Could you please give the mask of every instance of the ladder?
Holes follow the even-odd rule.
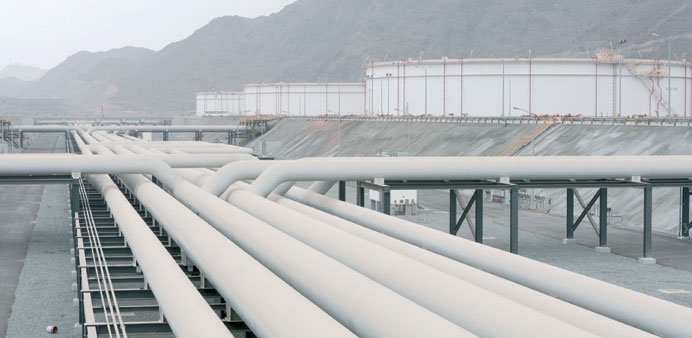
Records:
[[[515,141],[504,147],[501,151],[496,154],[496,156],[511,156],[527,145],[534,141],[541,135],[556,123],[560,121],[559,117],[555,117],[544,121],[544,123],[537,126],[532,130],[529,134],[518,137]]]
[[[652,78],[657,77],[661,78],[668,75],[668,71],[658,63],[654,64],[653,68],[649,71],[637,71],[637,64],[631,62],[627,62],[626,65],[627,70],[638,78],[642,83],[647,88],[649,93],[652,93],[661,104],[667,113],[667,115],[672,114],[667,100],[662,95],[658,89],[657,91]]]

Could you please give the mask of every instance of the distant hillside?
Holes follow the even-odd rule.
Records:
[[[18,79],[14,77],[7,77],[5,78],[0,78],[0,96],[7,96],[11,97],[15,96],[19,96],[24,89],[31,83],[24,81]]]
[[[132,110],[156,113],[176,113],[194,110],[194,93],[198,91],[221,90],[238,90],[243,83],[262,81],[362,81],[361,65],[368,60],[413,58],[526,56],[530,51],[534,57],[557,56],[593,56],[596,49],[609,47],[611,43],[626,39],[625,56],[667,58],[667,42],[672,42],[677,58],[685,52],[692,57],[692,2],[676,0],[581,0],[428,0],[299,0],[271,16],[251,19],[230,16],[216,19],[183,40],[169,45],[158,52],[140,51],[134,57],[98,57],[99,53],[81,53],[74,55],[23,91],[24,97],[63,97],[72,109],[93,109],[105,103],[108,111]]]
[[[36,80],[42,77],[46,72],[45,70],[37,67],[29,66],[25,66],[20,64],[14,63],[0,70],[0,79],[10,78],[14,78],[18,80],[25,81],[31,81]]]

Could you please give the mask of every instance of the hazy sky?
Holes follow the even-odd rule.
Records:
[[[214,18],[227,15],[237,15],[247,17],[255,17],[276,12],[295,0],[204,0],[200,1],[184,0],[0,0],[0,69],[11,63],[18,63],[40,67],[46,69],[53,67],[70,55],[82,50],[101,51],[130,45],[157,50],[172,42],[183,39]]]

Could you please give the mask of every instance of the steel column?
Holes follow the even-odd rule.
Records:
[[[650,257],[651,253],[652,243],[652,188],[651,184],[646,184],[644,188],[644,207],[643,234],[643,257]]]
[[[518,186],[515,185],[510,188],[510,253],[518,254],[518,205]]]
[[[456,199],[456,194],[454,190],[449,190],[449,228],[450,234],[454,234],[454,229],[456,228],[456,224],[457,220],[456,219],[457,212],[456,207],[457,202]]]
[[[79,175],[73,173],[72,178],[72,182],[70,186],[70,199],[71,215],[73,216],[80,211],[80,199],[79,186],[80,188],[79,181]]]
[[[690,213],[690,187],[681,187],[681,196],[682,200],[681,202],[682,206],[682,210],[681,227],[683,237],[689,237]]]
[[[169,139],[169,131],[163,131],[163,141],[168,141]]]
[[[600,188],[599,193],[599,247],[607,247],[607,231],[608,219],[607,196],[607,188]]]
[[[574,228],[573,230],[574,222],[574,190],[570,188],[566,189],[567,193],[566,202],[566,239],[574,239]]]
[[[338,184],[338,197],[340,201],[346,201],[346,182],[344,181],[339,181]]]
[[[22,131],[20,131],[19,134],[19,146],[20,148],[24,148],[24,137],[23,137],[24,135]]]
[[[475,240],[478,244],[483,242],[483,189],[477,189],[474,194],[475,194],[475,215],[476,219],[475,228],[476,226],[475,235]]]
[[[362,186],[360,182],[357,182],[357,205],[361,207],[364,207],[365,201],[364,202],[365,194],[365,190]]]
[[[385,214],[390,215],[391,199],[391,193],[389,189],[386,190],[381,192],[381,194],[382,212]]]

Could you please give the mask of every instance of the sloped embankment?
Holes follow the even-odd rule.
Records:
[[[531,131],[532,125],[475,124],[342,121],[341,126],[341,156],[376,156],[381,153],[394,154],[398,152],[409,152],[415,156],[494,156],[508,144]],[[692,155],[692,128],[665,126],[554,125],[537,139],[533,145],[528,145],[517,152],[516,156],[527,156],[535,152],[536,156],[653,155]],[[249,144],[256,152],[282,159],[309,157],[336,156],[338,149],[338,121],[309,121],[283,120],[276,123],[267,134]],[[643,192],[638,189],[609,189],[609,205],[612,209],[612,221],[640,228],[642,219]],[[674,188],[656,188],[654,192],[654,228],[660,231],[677,232],[678,220],[679,189]],[[551,213],[564,214],[564,189],[536,191],[552,200]],[[585,200],[591,197],[595,189],[580,189]]]

